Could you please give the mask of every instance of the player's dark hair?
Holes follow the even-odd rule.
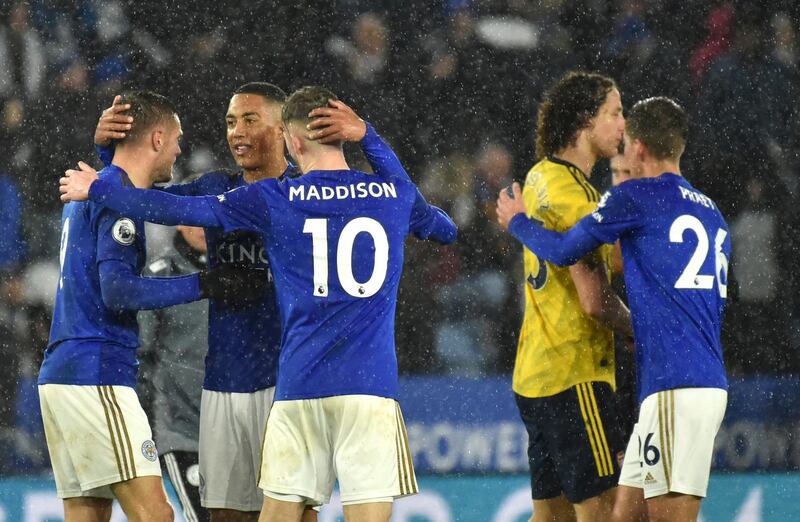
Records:
[[[125,138],[117,141],[120,143],[130,143],[136,141],[158,123],[173,118],[177,113],[174,105],[165,97],[151,91],[138,90],[126,92],[121,95],[121,104],[131,104],[130,109],[122,113],[133,117],[133,123]]]
[[[688,134],[688,118],[682,107],[672,99],[665,97],[652,97],[636,103],[630,111],[626,120],[626,132],[632,140],[638,140],[645,145],[651,154],[658,160],[678,160],[683,152]]]
[[[264,98],[268,101],[280,104],[280,105],[284,104],[287,98],[287,94],[279,87],[273,84],[265,82],[250,82],[238,87],[233,94],[250,94],[262,96]]]
[[[295,121],[305,124],[309,122],[308,115],[314,108],[327,107],[329,100],[338,100],[338,98],[333,92],[326,88],[319,86],[304,86],[297,90],[289,96],[284,105],[282,111],[282,119],[284,124]]]
[[[617,87],[611,78],[595,73],[569,72],[546,92],[538,110],[536,137],[536,155],[540,159],[551,155],[575,143],[579,131],[587,126],[591,118],[595,117],[611,91]]]

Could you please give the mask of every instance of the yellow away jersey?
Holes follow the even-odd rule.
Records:
[[[526,247],[524,251],[525,287],[525,314],[519,340],[513,377],[513,389],[517,394],[531,398],[551,396],[582,382],[597,381],[607,382],[615,389],[615,366],[612,332],[584,313],[568,267],[559,267],[548,262],[542,262]],[[546,228],[564,232],[596,208],[600,196],[576,166],[555,158],[547,158],[536,164],[528,173],[522,193],[528,216],[543,223]],[[589,256],[608,264],[612,247],[605,245]]]

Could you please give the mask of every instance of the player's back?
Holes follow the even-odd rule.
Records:
[[[731,246],[727,224],[713,201],[690,185],[682,176],[666,173],[656,178],[646,178],[623,183],[616,190],[623,195],[638,224],[620,236],[623,255],[626,283],[636,339],[640,394],[640,400],[657,391],[685,387],[708,387],[727,388],[720,337],[721,321],[727,293],[727,272]]]
[[[61,272],[57,289],[49,342],[39,379],[39,383],[86,384],[123,384],[134,386],[136,367],[135,351],[138,346],[138,329],[135,311],[111,310],[104,302],[100,285],[99,264],[106,261],[121,261],[135,265],[140,271],[144,262],[144,225],[90,202],[71,202],[65,206],[62,215],[62,230],[60,252]],[[113,165],[100,171],[99,177],[118,184],[131,184],[123,170]]]
[[[394,320],[397,290],[402,270],[404,241],[410,230],[420,235],[433,212],[411,182],[403,179],[386,179],[356,171],[312,171],[296,179],[260,184],[270,208],[267,246],[277,287],[283,327],[277,399],[301,399],[336,395],[365,394],[397,398],[397,368],[394,340]],[[454,238],[456,226],[447,218]]]
[[[525,314],[520,336],[514,373],[513,386],[515,392],[526,397],[541,397],[554,395],[582,382],[600,381],[615,385],[615,370],[612,334],[584,312],[568,267],[563,267],[541,260],[526,248],[524,252],[525,278]],[[546,158],[535,165],[528,174],[523,192],[528,215],[551,230],[565,231],[596,208],[599,195],[576,166],[555,158]],[[606,255],[602,248],[592,255],[602,262],[598,256]]]

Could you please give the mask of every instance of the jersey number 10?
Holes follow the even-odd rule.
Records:
[[[341,231],[336,249],[336,263],[338,279],[343,290],[353,297],[362,298],[371,297],[379,291],[385,281],[388,265],[389,248],[387,235],[382,225],[376,220],[365,217],[359,217],[348,222]],[[303,232],[312,235],[313,277],[314,283],[313,296],[318,297],[328,297],[328,248],[327,219],[314,218],[305,220]],[[375,256],[372,276],[364,283],[356,281],[352,268],[352,258],[355,239],[359,233],[367,233],[373,239]]]
[[[691,230],[696,235],[698,240],[695,250],[674,286],[678,289],[712,289],[716,278],[720,295],[723,299],[727,297],[727,284],[728,260],[722,250],[722,246],[727,236],[727,231],[718,228],[715,238],[714,252],[715,256],[715,275],[704,275],[699,273],[708,255],[709,247],[709,237],[700,220],[694,216],[685,214],[678,217],[671,225],[669,234],[671,243],[683,243],[683,235],[686,230]]]

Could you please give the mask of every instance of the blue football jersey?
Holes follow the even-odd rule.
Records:
[[[263,296],[259,301],[245,307],[227,306],[212,299],[209,302],[208,352],[206,357],[204,389],[223,392],[248,393],[276,385],[278,354],[280,348],[281,328],[273,279],[262,236],[259,232],[243,230],[227,233],[220,228],[208,227],[205,231],[209,267],[226,264],[266,269],[269,280]],[[217,195],[247,185],[242,172],[234,173],[226,170],[207,172],[192,183],[168,186],[165,190],[171,194],[192,196]]]
[[[138,345],[137,311],[113,311],[105,305],[101,293],[99,267],[102,262],[115,260],[129,265],[139,274],[145,262],[144,222],[123,216],[89,201],[68,203],[63,209],[60,254],[61,272],[56,295],[49,341],[39,376],[39,384],[110,385],[135,386],[137,363],[135,352]],[[126,173],[118,167],[111,165],[98,172],[100,178],[118,186],[131,185]]]
[[[302,399],[351,394],[363,394],[397,398],[397,367],[394,339],[394,322],[397,290],[402,270],[404,241],[410,231],[422,238],[432,237],[444,242],[455,240],[456,226],[441,210],[429,205],[408,178],[383,178],[355,171],[312,171],[298,178],[282,180],[264,180],[207,200],[225,234],[240,230],[258,230],[262,235],[275,280],[282,326],[282,335],[276,400]]]
[[[728,389],[720,337],[722,319],[727,293],[727,276],[731,247],[728,226],[714,202],[689,184],[682,176],[666,173],[658,177],[631,180],[613,188],[602,197],[595,212],[582,219],[575,227],[605,243],[621,242],[625,278],[636,343],[640,401],[658,391],[687,387],[708,387]]]

